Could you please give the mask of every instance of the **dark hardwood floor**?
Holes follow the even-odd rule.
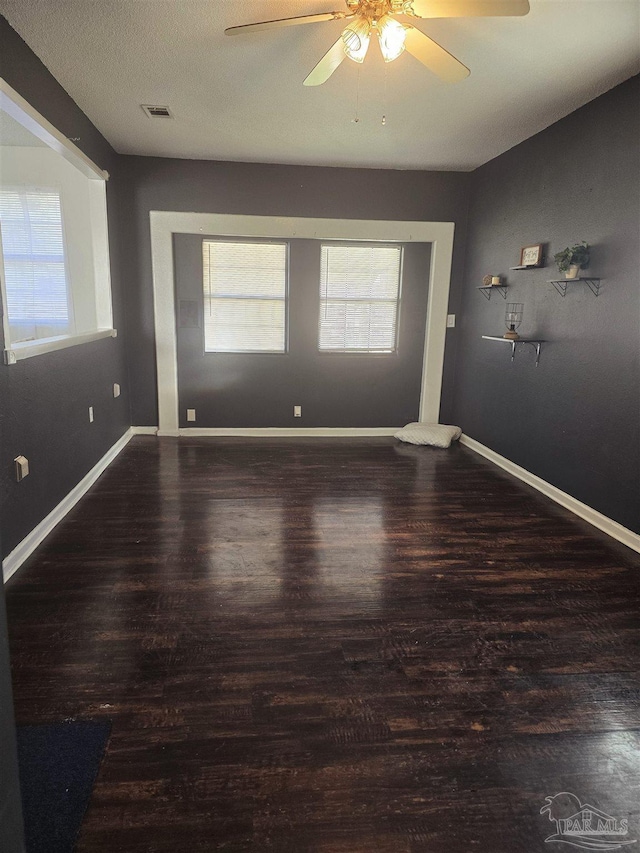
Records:
[[[556,828],[540,810],[547,797],[564,791],[629,823],[627,840],[640,837],[640,690],[638,678],[640,558],[461,446],[444,450],[399,446],[391,439],[334,440],[164,439],[137,437],[7,587],[17,722],[36,723],[69,718],[111,718],[112,734],[81,833],[78,853],[196,853],[200,851],[300,853],[514,853],[576,849],[563,843],[544,844]]]

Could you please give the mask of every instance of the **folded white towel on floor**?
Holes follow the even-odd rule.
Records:
[[[429,423],[412,422],[408,424],[396,433],[394,437],[404,442],[416,445],[429,445],[442,448],[448,448],[452,441],[459,439],[462,432],[461,428],[457,426]]]

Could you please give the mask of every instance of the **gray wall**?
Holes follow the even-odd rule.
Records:
[[[630,80],[474,172],[462,314],[455,381],[454,421],[470,436],[636,532],[640,532],[640,260],[638,218],[640,203],[639,142],[639,77]],[[539,368],[534,368],[532,350],[518,352],[512,365],[507,344],[480,340],[483,334],[503,335],[505,302],[494,294],[490,303],[475,289],[486,272],[509,276],[508,301],[525,303],[521,336],[536,335],[546,339]],[[596,299],[583,284],[570,285],[564,300],[547,281],[558,276],[552,254],[583,239],[593,245],[590,273],[603,278],[601,295]],[[545,242],[550,260],[544,269],[509,273],[518,260],[520,246]]]
[[[0,16],[0,75],[46,118],[68,137],[79,138],[77,145],[100,166],[112,174],[107,189],[115,327],[119,329],[119,336],[28,359],[8,367],[0,364],[0,417],[4,420],[0,454],[0,500],[3,556],[7,555],[68,493],[126,430],[130,424],[127,373],[125,361],[122,289],[117,235],[118,225],[118,158],[105,140],[14,30]],[[12,460],[21,453],[30,460],[31,475],[19,484],[14,481]],[[116,400],[111,396],[113,382],[121,383],[123,393]],[[95,423],[88,423],[88,408],[94,405]]]
[[[203,349],[202,304],[202,235],[174,235],[177,298],[196,301],[200,307],[200,326],[178,328],[178,373],[181,427],[193,425],[186,422],[186,408],[196,408],[197,427],[305,427],[328,426],[366,427],[403,425],[418,418],[424,343],[430,256],[430,244],[409,244],[404,247],[402,291],[397,352],[392,354],[355,354],[319,353],[317,340],[320,305],[320,240],[289,239],[289,345],[286,354],[205,353]],[[302,418],[293,418],[293,405],[302,405]]]
[[[156,392],[149,212],[155,210],[259,215],[421,221],[451,221],[456,223],[451,309],[455,312],[462,273],[469,174],[309,167],[125,157],[123,163],[126,192],[122,231],[126,274],[135,285],[127,289],[127,335],[132,395],[132,420],[135,425],[158,425]],[[442,414],[444,421],[450,420],[451,387],[456,329],[448,335]]]

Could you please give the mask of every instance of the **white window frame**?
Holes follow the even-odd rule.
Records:
[[[89,201],[93,243],[93,256],[96,320],[96,329],[89,332],[21,342],[12,343],[8,315],[1,238],[0,233],[0,294],[5,348],[3,354],[4,363],[10,365],[27,358],[108,337],[117,337],[117,332],[113,327],[106,202],[106,182],[110,175],[102,170],[37,111],[17,92],[4,79],[0,78],[0,108],[26,129],[81,172],[89,181]]]
[[[347,302],[366,301],[393,301],[373,298],[369,300],[351,298],[335,299],[323,298],[323,283],[320,279],[320,315],[318,319],[318,353],[330,355],[332,354],[377,357],[395,356],[398,351],[398,346],[400,322],[404,253],[404,248],[402,244],[396,243],[352,241],[321,241],[321,251],[325,248],[330,249],[334,247],[359,248],[387,248],[399,249],[399,259],[397,293],[395,301],[396,311],[393,346],[389,349],[335,348],[321,348],[320,342],[323,302],[328,301]]]
[[[217,237],[205,237],[202,242],[203,250],[206,243],[242,243],[284,246],[285,256],[284,275],[285,279],[283,303],[284,309],[283,349],[279,350],[238,349],[232,350],[207,349],[206,342],[206,323],[203,321],[203,348],[205,355],[228,354],[257,355],[286,355],[289,350],[289,302],[290,290],[289,286],[290,254],[290,242],[285,240],[251,239],[244,237],[233,238],[216,236]],[[203,258],[203,304],[205,313],[207,309],[207,301],[218,297],[207,297],[205,292],[204,271],[204,256]],[[256,301],[260,301],[260,297],[246,297]],[[269,296],[263,299],[270,300]]]

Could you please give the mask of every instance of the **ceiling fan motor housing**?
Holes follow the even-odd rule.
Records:
[[[346,5],[352,13],[360,15],[370,20],[375,21],[387,14],[412,14],[412,0],[346,0]]]

